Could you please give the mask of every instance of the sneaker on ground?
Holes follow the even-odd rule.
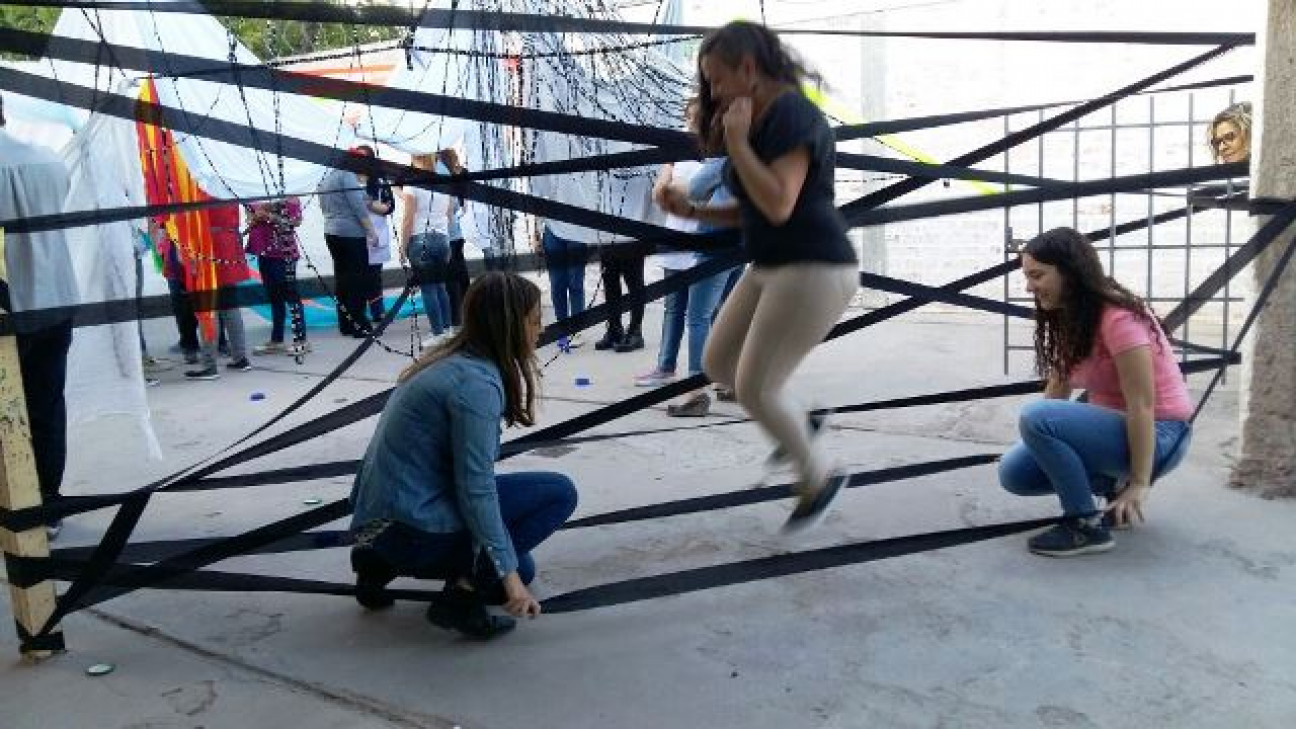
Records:
[[[645,342],[641,334],[632,332],[626,334],[614,348],[614,352],[623,353],[645,348]]]
[[[395,600],[383,590],[397,575],[395,570],[370,546],[358,546],[352,548],[350,559],[352,568],[356,575],[356,589],[355,598],[360,605],[370,610],[379,610],[394,606]]]
[[[443,591],[429,604],[426,613],[427,621],[444,629],[457,631],[463,635],[481,640],[487,640],[508,633],[516,627],[516,620],[510,617],[489,614],[481,596],[448,583]]]
[[[1093,518],[1077,517],[1066,517],[1059,523],[1041,533],[1031,537],[1028,541],[1028,547],[1032,553],[1048,556],[1061,557],[1109,551],[1116,542],[1097,514]]]
[[[247,372],[253,369],[252,365],[246,357],[245,357],[232,361],[226,364],[227,369],[242,372]]]
[[[185,378],[191,380],[217,380],[220,376],[219,372],[215,365],[200,369],[186,371],[184,374]]]
[[[806,490],[798,495],[797,503],[784,525],[784,532],[793,532],[803,530],[815,525],[823,518],[829,507],[848,480],[848,475],[834,468],[816,491]]]
[[[597,341],[594,346],[595,350],[599,351],[614,350],[624,337],[623,331],[609,329],[605,332],[604,336]]]
[[[652,371],[641,374],[635,377],[634,385],[638,387],[656,387],[673,381],[676,376],[674,372],[666,371],[655,368]]]
[[[287,353],[288,349],[284,342],[271,340],[264,343],[253,348],[253,354],[260,355],[266,355]]]

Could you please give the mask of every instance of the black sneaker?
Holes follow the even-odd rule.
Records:
[[[214,364],[203,369],[191,370],[184,372],[185,378],[189,380],[214,380],[219,379],[220,375],[218,370]]]
[[[645,348],[645,342],[641,334],[632,332],[626,334],[614,347],[615,351],[619,353],[625,353]]]
[[[818,491],[802,493],[798,498],[797,504],[785,523],[784,532],[798,531],[814,525],[821,519],[848,479],[847,474],[834,470],[829,475]]]
[[[242,372],[247,372],[253,370],[252,366],[247,358],[244,357],[233,361],[226,364],[226,368],[230,370]]]
[[[516,627],[516,620],[510,617],[493,615],[488,612],[484,601],[474,592],[457,586],[452,582],[448,582],[444,590],[427,608],[426,617],[428,621],[444,629],[457,631],[469,637],[485,640],[510,632]]]
[[[1066,517],[1058,524],[1028,539],[1028,546],[1031,552],[1045,556],[1062,557],[1109,551],[1114,546],[1115,542],[1108,529],[1098,518]]]
[[[350,559],[352,568],[356,575],[356,587],[355,598],[360,605],[369,610],[379,610],[393,606],[396,601],[383,590],[397,575],[394,569],[370,546],[356,546],[351,551]]]
[[[599,351],[604,351],[616,348],[625,335],[619,330],[608,329],[602,338],[595,343],[594,348]]]

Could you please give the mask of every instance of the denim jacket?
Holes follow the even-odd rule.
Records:
[[[700,168],[690,180],[688,195],[690,199],[714,206],[722,205],[736,199],[724,184],[723,171],[727,157],[713,157],[705,160]],[[722,229],[722,226],[705,223],[699,223],[698,232],[702,233]]]
[[[460,352],[433,364],[395,388],[382,413],[354,483],[350,499],[354,509],[352,529],[358,531],[373,520],[390,519],[429,533],[452,533],[467,530],[473,537],[475,552],[484,549],[501,577],[517,569],[517,558],[500,513],[493,466],[498,456],[504,400],[503,384],[497,367],[492,362]]]

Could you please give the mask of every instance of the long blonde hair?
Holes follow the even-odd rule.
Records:
[[[541,300],[541,289],[534,283],[516,274],[505,272],[488,272],[474,281],[466,291],[463,306],[463,326],[453,337],[424,352],[400,374],[397,383],[404,383],[428,367],[458,352],[464,352],[492,362],[498,367],[505,390],[504,417],[508,425],[533,425],[538,372],[534,340],[529,333],[528,318],[538,313]]]

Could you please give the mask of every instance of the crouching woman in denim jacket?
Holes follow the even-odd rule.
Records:
[[[445,591],[426,611],[431,623],[478,638],[491,638],[515,627],[513,618],[487,613],[487,604],[501,604],[512,617],[535,617],[542,609],[527,587],[537,571],[531,552],[561,526],[574,511],[577,496],[573,483],[564,474],[541,472],[495,474],[502,420],[511,425],[533,425],[537,370],[534,347],[541,330],[540,289],[515,274],[490,272],[473,283],[465,294],[462,330],[436,347],[426,351],[402,373],[384,409],[353,486],[351,497],[356,544],[350,558],[357,577],[357,601],[372,610],[393,604],[383,588],[398,575],[445,580]]]
[[[1068,227],[1046,232],[1027,243],[1021,255],[1027,289],[1036,299],[1035,351],[1038,371],[1047,378],[1044,399],[1024,406],[1018,423],[1022,440],[1003,456],[998,471],[1003,488],[1018,495],[1057,495],[1064,513],[1059,524],[1029,539],[1031,552],[1058,557],[1105,551],[1115,545],[1108,526],[1123,527],[1143,518],[1143,506],[1153,480],[1172,469],[1183,459],[1191,439],[1192,404],[1168,339],[1144,301],[1104,273],[1096,250],[1085,236]],[[1086,388],[1088,403],[1070,400],[1072,389]],[[1106,497],[1108,516],[1104,520],[1094,496]]]

